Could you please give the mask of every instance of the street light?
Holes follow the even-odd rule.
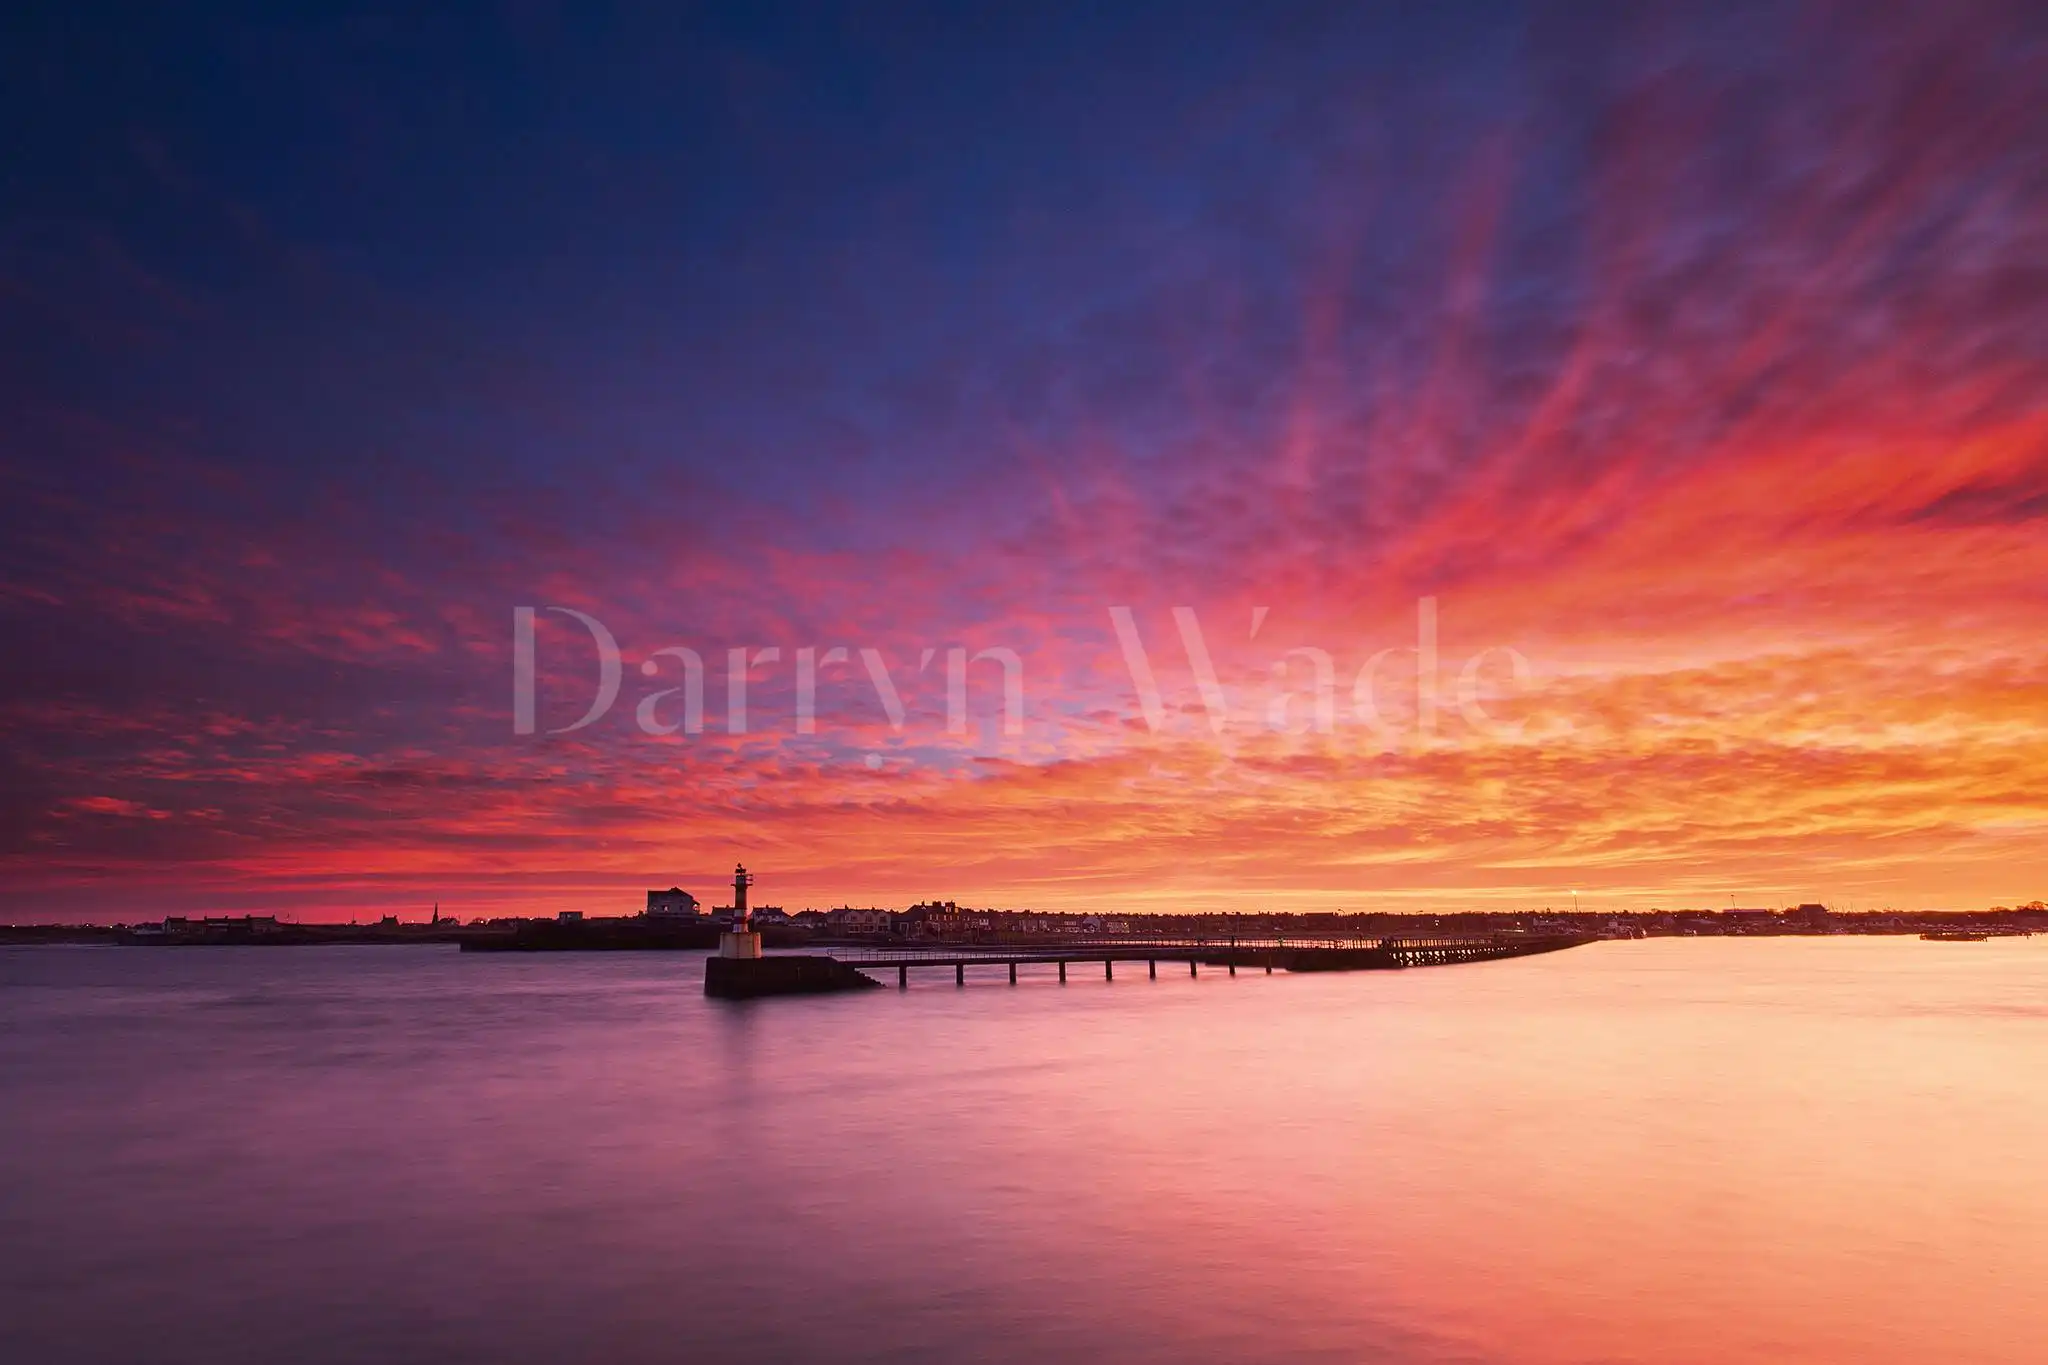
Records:
[[[1579,913],[1579,892],[1575,889],[1571,892],[1574,902],[1574,914]]]

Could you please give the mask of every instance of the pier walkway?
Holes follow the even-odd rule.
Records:
[[[1009,982],[1015,985],[1020,968],[1053,967],[1064,982],[1070,967],[1101,965],[1105,979],[1114,979],[1117,964],[1145,963],[1148,978],[1157,978],[1159,963],[1186,964],[1192,976],[1204,966],[1223,969],[1233,976],[1241,968],[1300,972],[1381,970],[1497,960],[1559,950],[1592,941],[1582,936],[1499,935],[1459,937],[1253,940],[1180,939],[1164,940],[1101,939],[1091,941],[1017,945],[952,944],[911,947],[834,947],[833,958],[864,973],[896,971],[898,988],[908,987],[910,971],[952,968],[956,985],[966,985],[968,969],[1006,968]]]

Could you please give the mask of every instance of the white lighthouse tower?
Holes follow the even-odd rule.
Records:
[[[762,955],[760,934],[752,929],[747,904],[747,890],[754,880],[742,864],[735,868],[734,885],[733,919],[729,930],[721,935],[719,957],[733,959],[759,959]]]

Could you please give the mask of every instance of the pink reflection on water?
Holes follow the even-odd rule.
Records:
[[[697,960],[658,955],[504,961],[428,951],[23,952],[0,955],[0,1074],[20,1118],[1,1168],[6,1358],[393,1359],[1040,1359],[1056,1354],[1125,1360],[2024,1362],[2048,1336],[2048,1185],[2038,1157],[2048,1136],[2048,941],[1954,945],[1860,940],[1621,942],[1503,964],[1337,977],[1225,976],[922,983],[906,993],[719,1006],[697,995]]]

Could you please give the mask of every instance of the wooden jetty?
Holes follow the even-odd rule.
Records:
[[[1387,970],[1499,960],[1560,950],[1591,941],[1583,936],[1499,935],[1299,941],[1138,940],[1118,939],[1019,946],[936,945],[907,948],[854,949],[832,957],[791,958],[819,965],[811,970],[885,975],[893,969],[898,988],[908,988],[911,972],[951,968],[956,986],[966,985],[968,969],[1004,968],[1010,984],[1017,984],[1020,969],[1052,968],[1062,983],[1071,969],[1101,967],[1105,979],[1114,980],[1118,964],[1145,966],[1148,979],[1156,979],[1160,964],[1185,965],[1193,977],[1205,966],[1235,975],[1240,969],[1299,972]],[[707,970],[706,993],[718,995],[738,994],[713,983],[716,973]],[[785,994],[771,987],[747,994]]]

